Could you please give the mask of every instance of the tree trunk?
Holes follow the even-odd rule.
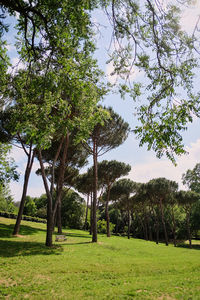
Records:
[[[129,199],[128,201],[128,239],[130,239],[130,212],[129,203]]]
[[[187,211],[186,215],[187,229],[189,243],[189,247],[192,248],[192,243],[191,239],[192,241],[190,226],[190,212]]]
[[[164,214],[163,209],[162,199],[160,199],[160,203],[161,217],[164,231],[165,241],[166,246],[168,246],[168,237],[167,233],[166,226],[164,218]]]
[[[46,241],[46,246],[51,247],[52,247],[52,239],[54,218],[53,217],[52,198],[48,185],[47,180],[43,163],[42,158],[41,150],[38,150],[38,156],[40,164],[42,177],[46,193],[47,197],[47,224]]]
[[[93,222],[93,193],[91,193],[91,201],[90,216],[90,235],[92,235],[93,229],[93,224],[92,226]]]
[[[86,230],[88,229],[88,219],[87,221],[88,217],[88,212],[89,198],[89,194],[88,192],[87,197],[86,212],[84,225],[83,229]]]
[[[105,212],[107,225],[107,237],[110,237],[110,222],[109,209],[108,211],[109,206],[108,203],[109,205],[110,193],[110,186],[108,186],[107,197],[105,208]]]
[[[97,147],[95,139],[93,142],[93,165],[94,175],[93,192],[93,216],[92,221],[93,219],[92,226],[92,242],[97,242],[97,220],[96,216],[97,204],[97,194],[98,178],[97,161]]]
[[[57,220],[58,234],[62,234],[62,228],[61,213],[61,201],[58,202],[57,211]]]
[[[176,224],[174,214],[174,210],[172,205],[172,220],[173,224],[172,225],[173,237],[173,241],[175,248],[176,246]]]
[[[27,192],[28,184],[31,171],[35,155],[35,149],[32,153],[32,146],[30,146],[30,150],[29,150],[27,163],[25,172],[24,179],[23,190],[21,199],[20,204],[19,210],[13,232],[13,235],[18,235],[19,233],[22,216],[24,208]]]
[[[60,233],[62,233],[61,218],[61,203],[63,188],[64,179],[65,171],[65,167],[67,159],[67,154],[69,143],[69,133],[66,134],[64,141],[64,146],[62,156],[60,163],[58,176],[57,187],[56,199],[53,211],[53,219],[55,218],[56,210],[57,212],[58,220],[58,224]]]
[[[145,236],[145,239],[147,242],[148,238],[148,225],[146,212],[144,207],[143,207],[144,221]]]

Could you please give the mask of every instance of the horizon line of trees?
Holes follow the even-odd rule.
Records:
[[[98,190],[97,213],[97,232],[106,233],[109,238],[112,233],[117,234],[153,241],[157,243],[163,242],[167,245],[173,241],[175,247],[180,241],[188,239],[190,247],[192,247],[192,238],[199,238],[200,224],[200,196],[198,183],[199,179],[198,173],[200,164],[197,164],[193,170],[188,170],[183,176],[183,181],[191,189],[187,191],[178,191],[178,184],[165,178],[159,178],[153,179],[144,184],[134,182],[127,178],[120,179],[120,174],[127,174],[130,170],[130,166],[116,161],[103,161],[98,163]],[[71,184],[72,189],[65,187],[61,203],[61,221],[62,227],[66,227],[89,230],[91,235],[93,230],[92,221],[93,168],[92,166],[86,173],[76,176]],[[43,218],[47,218],[46,208],[47,204],[45,194],[38,198],[26,197],[24,210],[24,214],[36,217]],[[85,201],[76,191],[80,192],[88,198]],[[54,226],[58,226],[58,219],[56,216]]]

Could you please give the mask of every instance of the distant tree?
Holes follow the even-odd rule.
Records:
[[[147,191],[146,184],[138,184],[138,187],[136,192],[134,196],[132,196],[133,208],[134,214],[136,215],[138,223],[140,224],[140,231],[143,231],[143,235],[146,240],[150,239],[151,241],[152,239],[152,235],[151,226],[149,221],[149,217],[150,211],[149,213],[150,201],[149,196]]]
[[[81,193],[87,197],[86,207],[85,220],[83,229],[88,229],[88,215],[89,203],[89,199],[91,199],[91,208],[92,206],[92,201],[93,183],[93,178],[91,170],[90,169],[86,172],[88,173],[81,174],[77,177],[75,185],[75,188]],[[90,223],[90,231],[92,227]],[[90,213],[91,215],[91,210]]]
[[[105,199],[105,210],[107,229],[107,237],[110,237],[110,229],[109,222],[110,224],[109,209],[108,209],[110,198],[110,191],[115,181],[121,177],[126,175],[130,172],[131,168],[131,166],[122,162],[119,162],[115,160],[110,161],[104,160],[102,162],[98,163],[98,177],[100,182],[104,185],[105,191],[104,197]]]
[[[176,192],[178,188],[178,184],[174,181],[167,180],[166,178],[155,178],[157,179],[153,179],[148,182],[146,187],[150,196],[152,201],[158,205],[160,209],[161,218],[164,232],[166,247],[168,244],[168,237],[165,220],[164,213],[164,205],[166,205],[168,201],[170,196]]]
[[[34,216],[32,217],[36,216],[37,212],[37,209],[34,198],[30,197],[31,196],[26,196],[25,204],[23,214],[29,216]]]
[[[189,244],[190,248],[192,248],[192,244],[191,227],[190,220],[192,208],[195,203],[200,199],[200,195],[199,194],[192,191],[178,191],[176,195],[178,203],[182,206],[186,214],[187,233],[188,235]]]
[[[118,206],[125,208],[126,212],[127,212],[128,228],[128,239],[130,239],[130,234],[131,212],[131,196],[136,192],[137,188],[137,183],[129,179],[120,179],[114,183],[110,191],[110,200],[114,200],[118,202]]]
[[[195,192],[200,193],[200,163],[199,163],[195,165],[195,166],[192,170],[188,169],[182,176],[182,180],[183,184],[187,186],[190,190]]]
[[[97,243],[97,220],[96,216],[97,202],[97,197],[98,175],[98,157],[101,156],[112,149],[116,148],[124,142],[128,136],[130,129],[128,124],[116,113],[115,113],[111,107],[103,109],[108,111],[109,118],[103,122],[101,120],[93,129],[89,139],[87,141],[86,146],[89,152],[93,157],[93,170],[94,174],[93,191],[93,205],[92,212],[93,220],[92,241]]]
[[[84,224],[85,200],[84,202],[84,200],[80,195],[72,190],[64,189],[61,204],[62,202],[61,209],[61,219],[63,227],[69,227],[71,228],[82,229]]]

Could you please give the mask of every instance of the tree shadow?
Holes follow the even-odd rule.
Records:
[[[60,255],[63,251],[63,249],[61,245],[53,245],[55,246],[49,248],[44,245],[44,243],[36,242],[18,241],[4,240],[0,240],[0,256],[5,257],[25,256],[38,255],[49,255],[53,254],[56,255]]]
[[[7,225],[3,223],[0,223],[0,237],[5,238],[9,238],[13,237],[12,232],[13,232],[14,224],[11,224]],[[44,229],[36,228],[25,225],[21,225],[20,228],[20,235],[30,235],[35,234],[41,231],[43,232],[45,231]]]
[[[90,236],[88,232],[87,236],[86,234],[76,233],[71,233],[67,232],[66,235],[68,237],[75,237],[86,238],[88,238],[86,239],[91,238],[91,234]]]
[[[71,245],[72,246],[77,245],[90,244],[93,242],[91,241],[87,241],[89,242],[80,242],[68,243],[62,244],[60,245],[70,246]]]
[[[200,250],[200,244],[193,244],[191,249],[189,245],[190,244],[178,244],[177,247],[182,248],[188,249],[191,250]]]

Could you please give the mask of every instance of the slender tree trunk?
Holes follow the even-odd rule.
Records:
[[[173,238],[173,242],[175,247],[176,247],[176,223],[175,219],[173,205],[172,207],[172,211],[171,209],[172,213],[172,221],[173,225],[172,223]]]
[[[109,209],[108,211],[109,206],[110,192],[110,186],[108,186],[107,194],[107,198],[105,208],[106,219],[107,225],[107,237],[110,237],[110,222]]]
[[[61,213],[61,203],[63,188],[64,179],[65,171],[65,167],[67,159],[67,154],[69,143],[69,134],[68,132],[64,140],[64,144],[62,156],[60,163],[59,170],[58,179],[57,190],[56,199],[53,211],[53,219],[55,219],[55,216],[57,210],[57,217],[58,233],[61,234],[62,234],[62,230]]]
[[[149,240],[152,241],[153,239],[152,233],[152,229],[150,221],[151,221],[150,216],[150,211],[148,211],[147,216],[147,222],[149,234]]]
[[[165,241],[166,246],[168,246],[168,237],[167,233],[166,226],[164,218],[164,214],[163,209],[162,199],[160,199],[160,203],[161,217],[164,231]]]
[[[48,185],[47,180],[43,163],[42,158],[41,150],[38,150],[38,154],[41,170],[42,177],[46,193],[47,197],[47,224],[46,241],[46,246],[51,247],[52,247],[52,241],[53,229],[53,225],[54,221],[52,211],[53,211],[52,198]]]
[[[28,184],[31,171],[35,155],[35,151],[32,152],[32,146],[30,146],[29,153],[27,153],[28,156],[26,168],[24,178],[23,190],[21,199],[20,204],[19,210],[13,232],[13,235],[18,235],[19,233],[22,216],[24,208],[27,192]]]
[[[94,140],[93,143],[93,165],[94,175],[93,192],[93,218],[92,229],[93,227],[92,234],[92,242],[97,242],[97,219],[96,215],[97,205],[97,194],[98,178],[97,161],[97,149],[96,140]]]
[[[93,193],[91,193],[91,201],[90,216],[90,235],[92,235],[93,229]]]
[[[145,235],[145,239],[147,242],[148,238],[148,225],[146,213],[145,208],[143,208],[144,219],[144,223]]]
[[[84,225],[83,229],[84,227],[84,230],[87,230],[88,228],[88,219],[87,221],[88,217],[88,212],[89,198],[89,194],[88,192],[87,197],[86,212]]]
[[[129,199],[128,201],[128,239],[130,239],[130,212],[129,203]]]
[[[155,213],[156,223],[155,222],[156,232],[156,244],[160,243],[159,242],[159,218],[158,213],[159,212]]]
[[[61,212],[61,201],[58,202],[57,211],[57,220],[58,234],[62,234],[62,227]]]
[[[105,210],[106,218],[107,232],[107,237],[110,237],[110,220],[108,208],[108,202],[106,199]]]
[[[135,221],[134,214],[133,210],[131,210],[131,214],[132,224],[133,231],[132,232],[132,236],[135,237]]]
[[[192,240],[190,226],[190,212],[187,211],[186,215],[187,229],[189,243],[189,247],[192,248]]]

